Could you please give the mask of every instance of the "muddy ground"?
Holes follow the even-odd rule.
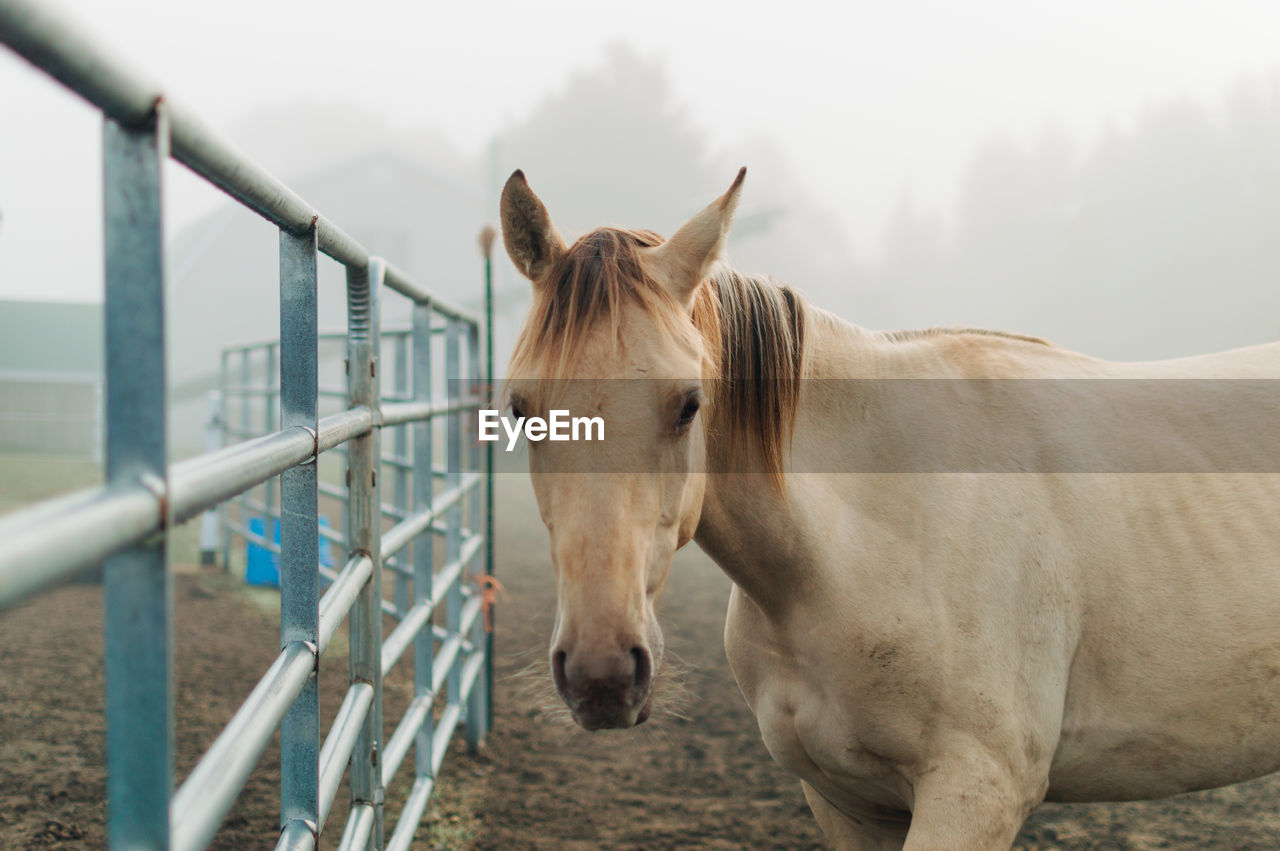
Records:
[[[823,843],[794,780],[771,762],[726,666],[721,639],[729,583],[698,553],[680,554],[661,612],[670,648],[686,668],[681,688],[666,693],[676,706],[636,731],[588,734],[547,713],[549,689],[543,661],[554,612],[544,538],[525,480],[512,477],[502,481],[498,565],[506,590],[499,613],[495,728],[482,755],[451,754],[415,848],[821,848]],[[104,845],[101,592],[96,585],[67,585],[0,616],[0,848],[98,848]],[[179,567],[175,579],[177,777],[181,780],[270,663],[279,646],[271,592],[249,592],[219,573]],[[1017,843],[1027,849],[1280,848],[1280,775],[1220,790],[1142,804],[1046,806],[1033,815]],[[273,742],[212,847],[268,848],[275,840],[279,757]],[[345,687],[345,642],[338,638],[322,662],[322,724],[333,716]],[[403,662],[387,685],[389,715],[407,699],[407,667]],[[324,845],[335,847],[344,817],[341,789]],[[389,824],[408,787],[403,780],[388,791]]]

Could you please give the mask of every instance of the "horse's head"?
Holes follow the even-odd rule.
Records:
[[[704,486],[704,437],[699,415],[715,360],[715,334],[705,333],[715,314],[698,291],[720,256],[745,173],[744,168],[726,194],[691,219],[668,242],[649,232],[599,228],[568,246],[519,170],[508,180],[500,200],[504,240],[513,262],[533,283],[534,303],[512,359],[508,396],[514,417],[547,417],[553,409],[604,420],[604,441],[530,442],[530,468],[540,513],[551,535],[551,555],[557,583],[558,612],[550,651],[555,686],[577,721],[587,729],[634,726],[648,718],[652,679],[662,661],[662,638],[654,610],[676,549],[691,540],[699,520]]]

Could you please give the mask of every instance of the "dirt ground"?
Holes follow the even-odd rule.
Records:
[[[794,779],[771,762],[724,660],[721,641],[728,581],[698,553],[681,553],[661,611],[669,647],[685,669],[679,685],[666,685],[654,718],[637,731],[588,734],[570,726],[555,711],[544,659],[555,608],[546,561],[546,537],[536,519],[526,479],[502,478],[497,568],[507,589],[498,616],[495,728],[482,755],[450,754],[415,848],[825,848]],[[0,848],[100,848],[104,845],[101,590],[93,585],[67,585],[0,616]],[[175,581],[177,777],[183,778],[273,659],[278,647],[273,595],[247,591],[220,574],[179,567]],[[1280,848],[1280,775],[1224,789],[1142,804],[1046,806],[1033,815],[1017,842],[1026,849]],[[272,743],[212,847],[230,849],[271,847],[276,836],[278,750]],[[346,686],[345,642],[339,637],[322,662],[322,723],[328,725]],[[404,662],[388,683],[388,716],[408,699]],[[323,844],[335,848],[345,816],[341,789]],[[388,792],[388,832],[409,785],[402,780]]]

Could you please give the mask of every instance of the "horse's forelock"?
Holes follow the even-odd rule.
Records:
[[[550,378],[565,378],[581,354],[588,338],[603,323],[612,330],[610,336],[615,345],[620,331],[622,307],[628,303],[639,306],[655,318],[663,330],[676,336],[688,323],[675,301],[645,269],[640,250],[662,244],[662,237],[650,231],[600,227],[577,240],[534,287],[534,301],[512,357],[511,372]]]
[[[534,301],[511,360],[511,373],[554,379],[567,377],[595,329],[606,322],[614,346],[620,340],[622,307],[629,302],[645,310],[664,332],[679,340],[689,332],[690,320],[701,338],[704,352],[703,379],[728,378],[717,382],[708,427],[728,440],[730,461],[739,449],[758,452],[768,474],[781,489],[783,445],[789,440],[798,404],[805,331],[803,304],[796,293],[765,278],[744,275],[723,266],[695,294],[691,317],[646,270],[640,249],[662,245],[663,239],[651,231],[601,228],[584,235],[554,264],[534,288]]]

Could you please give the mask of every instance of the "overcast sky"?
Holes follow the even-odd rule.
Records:
[[[58,0],[63,9],[234,142],[237,121],[263,107],[303,99],[361,104],[400,129],[439,127],[467,156],[477,153],[506,125],[523,116],[574,69],[599,63],[604,44],[621,39],[666,62],[679,99],[719,150],[761,134],[774,138],[808,188],[840,219],[859,252],[868,251],[905,191],[924,204],[945,209],[977,143],[999,133],[1030,141],[1052,125],[1087,143],[1109,122],[1123,127],[1144,104],[1184,95],[1208,104],[1234,82],[1280,69],[1280,4],[1270,0],[1018,0],[720,3],[656,0],[639,3],[449,2],[294,0]],[[7,51],[0,53],[0,297],[98,300],[101,296],[99,122],[94,113]],[[219,196],[176,168],[168,171],[170,233],[219,203]]]

